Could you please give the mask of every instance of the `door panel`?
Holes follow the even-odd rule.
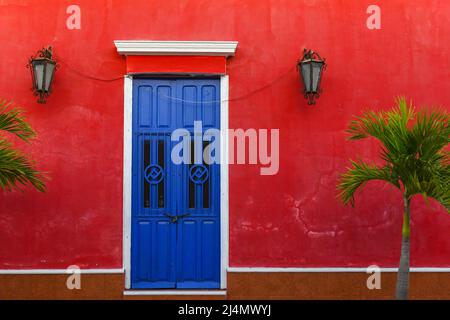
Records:
[[[220,288],[220,255],[216,255],[220,250],[220,242],[218,228],[219,224],[217,219],[193,217],[195,218],[186,218],[183,222],[179,224],[178,235],[181,245],[178,246],[178,253],[177,288]]]
[[[171,264],[175,262],[174,251],[170,249],[174,246],[173,242],[175,230],[166,219],[152,218],[154,219],[139,219],[137,223],[137,227],[136,231],[137,237],[136,249],[139,259],[135,260],[137,264],[135,271],[132,275],[133,284],[133,288],[175,288],[175,275]]]
[[[176,227],[164,213],[174,211],[173,199],[169,191],[172,187],[173,176],[172,168],[167,160],[170,156],[170,136],[163,134],[152,134],[144,133],[135,135],[137,153],[134,160],[136,174],[133,175],[133,191],[132,242],[132,283],[134,288],[175,288],[176,238]]]
[[[132,218],[131,282],[133,288],[220,288],[220,169],[218,164],[206,164],[202,158],[203,151],[211,141],[202,141],[202,135],[194,136],[194,121],[202,121],[203,130],[210,128],[219,128],[220,103],[219,80],[135,80],[133,86],[133,143]],[[177,128],[186,128],[190,134],[191,160],[195,160],[195,152],[198,156],[198,163],[174,165],[170,157],[172,148],[179,141],[171,141],[170,134]],[[197,148],[193,141],[197,139]]]

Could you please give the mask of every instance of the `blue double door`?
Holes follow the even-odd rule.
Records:
[[[220,288],[220,165],[207,158],[212,152],[203,152],[214,141],[214,137],[207,137],[204,132],[212,128],[219,129],[220,119],[220,83],[218,79],[134,79],[133,84],[133,120],[132,205],[131,266],[131,288],[141,289],[148,288]],[[177,140],[172,138],[172,132],[181,128],[184,135]],[[195,135],[194,125],[197,120],[203,131]],[[184,161],[174,160],[173,155],[181,156]]]

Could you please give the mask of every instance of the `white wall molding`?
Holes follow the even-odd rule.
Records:
[[[306,268],[293,268],[259,267],[230,267],[226,270],[231,273],[240,273],[259,272],[264,273],[289,272],[296,273],[294,272],[313,273],[340,272],[367,272],[368,268],[354,267],[328,267]],[[450,268],[421,267],[412,267],[410,271],[413,272],[450,272]],[[381,267],[380,270],[382,272],[397,272],[399,268],[385,268]]]
[[[238,43],[237,41],[158,41],[136,40],[115,40],[114,42],[118,53],[124,55],[192,55],[215,56],[226,56],[224,57],[234,56]]]
[[[123,160],[123,267],[125,271],[125,288],[131,288],[131,282],[131,221],[132,199],[131,201],[132,181],[132,103],[133,105],[132,96],[133,80],[132,76],[129,75],[124,77],[124,129]]]
[[[228,165],[229,147],[228,143],[229,115],[229,107],[228,103],[229,99],[229,75],[224,75],[220,77],[220,97],[221,101],[220,106],[220,129],[222,133],[221,138],[220,186],[220,217],[221,249],[221,289],[225,289],[227,286],[227,271],[229,263],[229,169]]]
[[[73,270],[75,269],[1,269],[0,272],[1,275],[5,275],[36,274],[48,275],[53,274],[65,274],[74,273]],[[124,273],[124,269],[80,269],[80,274],[120,274]]]
[[[329,268],[325,267],[311,268],[283,268],[261,267],[229,267],[226,272],[235,273],[275,273],[279,272],[306,273],[346,272],[366,272],[368,268],[354,267],[335,267]],[[0,275],[31,274],[66,274],[70,272],[68,269],[0,269]],[[121,274],[126,271],[123,269],[80,269],[81,274]],[[450,268],[426,267],[412,267],[410,271],[413,272],[450,272]],[[384,268],[380,268],[381,272],[397,272],[399,268]],[[224,259],[224,264],[227,264],[228,259]],[[158,291],[150,290],[152,293]],[[135,292],[143,292],[139,290]],[[226,281],[224,284],[226,287]],[[175,291],[179,293],[181,291]]]

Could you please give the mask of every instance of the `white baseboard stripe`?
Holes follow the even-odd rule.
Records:
[[[328,267],[306,268],[297,268],[263,267],[228,267],[227,272],[233,273],[258,272],[262,273],[285,272],[293,272],[291,273],[300,272],[306,273],[327,272],[367,272],[367,268],[357,267]],[[0,269],[0,275],[15,274],[64,274],[73,273],[66,269]],[[124,269],[80,269],[80,274],[120,274],[124,273]],[[433,267],[412,267],[410,271],[413,272],[450,272],[450,268],[446,267],[445,268]],[[385,268],[381,267],[380,272],[397,272],[399,268]],[[181,292],[180,290],[175,292]]]
[[[0,275],[5,274],[3,275],[12,274],[10,275],[19,274],[64,274],[73,273],[73,269],[0,269]],[[80,269],[80,274],[120,274],[125,271],[122,269]]]
[[[367,268],[355,267],[357,268],[347,267],[334,267],[326,268],[328,267],[312,268],[293,268],[259,267],[228,267],[228,272],[242,273],[249,272],[268,272],[266,273],[275,272],[301,272],[305,273],[326,272],[367,272]],[[414,267],[409,270],[412,272],[450,272],[450,268],[421,267]],[[383,268],[383,267],[379,269],[382,272],[397,272],[399,268]]]
[[[224,290],[125,290],[123,294],[125,295],[132,296],[145,296],[145,295],[149,296],[158,295],[158,296],[163,295],[205,295],[209,296],[226,295],[226,291]]]

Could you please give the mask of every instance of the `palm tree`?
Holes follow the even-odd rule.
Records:
[[[41,192],[45,192],[45,184],[44,182],[46,178],[44,174],[35,169],[33,161],[23,153],[13,147],[13,146],[5,137],[4,132],[7,132],[26,142],[36,137],[36,133],[26,121],[23,116],[21,110],[17,108],[10,102],[0,100],[0,189],[10,191],[14,189],[18,189],[21,185],[25,185],[29,183]]]
[[[449,127],[450,116],[448,112],[436,109],[431,110],[422,108],[417,112],[411,102],[407,103],[405,97],[398,97],[396,101],[396,107],[389,111],[368,111],[351,122],[347,131],[350,140],[357,140],[372,137],[378,140],[381,144],[380,156],[385,165],[380,166],[360,161],[351,161],[352,165],[346,172],[341,175],[338,187],[340,200],[345,204],[350,203],[353,207],[355,192],[371,180],[383,180],[402,191],[404,207],[401,254],[397,279],[396,298],[403,300],[408,298],[410,248],[410,204],[412,196],[420,194],[425,198],[434,198],[450,212],[450,183],[449,179],[450,167],[450,153],[445,149],[449,142],[450,126]]]

